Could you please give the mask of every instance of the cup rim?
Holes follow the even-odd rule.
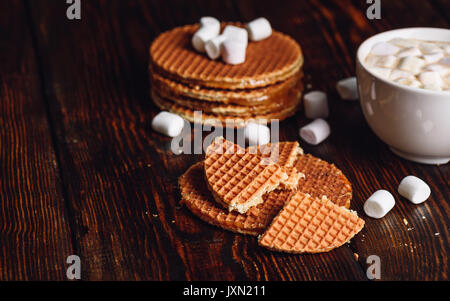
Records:
[[[373,40],[374,40],[380,36],[390,34],[395,32],[399,32],[399,37],[401,37],[401,33],[407,31],[429,30],[440,31],[448,31],[450,37],[450,29],[434,27],[405,27],[407,28],[402,28],[385,31],[374,35],[365,40],[361,44],[358,48],[357,53],[357,62],[365,71],[378,80],[379,80],[386,84],[391,85],[397,88],[402,89],[409,91],[418,93],[422,93],[430,95],[445,96],[450,96],[450,91],[439,91],[420,88],[412,87],[394,82],[394,81],[386,79],[374,73],[368,69],[363,61],[361,61],[365,58],[362,58],[362,49]]]

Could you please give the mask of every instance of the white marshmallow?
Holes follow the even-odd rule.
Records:
[[[246,50],[247,44],[233,39],[227,39],[223,42],[222,47],[222,58],[225,63],[234,65],[241,64],[245,62],[246,54]]]
[[[418,56],[422,55],[422,52],[418,49],[420,48],[415,47],[411,47],[401,50],[397,55],[397,57],[400,58],[408,56]]]
[[[211,26],[215,28],[220,32],[220,28],[221,26],[220,21],[213,17],[206,16],[208,17],[202,17],[200,20],[200,27],[207,27]]]
[[[391,56],[383,56],[379,58],[375,64],[375,65],[379,67],[390,68],[394,68],[397,63],[397,57],[395,56]]]
[[[399,48],[389,43],[385,42],[380,42],[376,44],[375,44],[371,50],[371,53],[374,55],[386,56],[387,55],[395,55],[399,50]]]
[[[312,145],[317,145],[323,141],[329,136],[331,131],[330,128],[329,124],[324,120],[319,118],[315,120],[309,124],[301,128],[299,132],[301,138],[308,143]]]
[[[258,145],[262,145],[266,144],[270,142],[270,130],[267,126],[255,123],[248,123],[244,130],[244,136],[246,140],[249,144],[251,146]]]
[[[429,64],[438,62],[442,57],[443,59],[444,54],[441,52],[437,52],[435,53],[427,54],[423,55],[423,59]]]
[[[368,55],[365,61],[366,65],[372,67],[372,66],[376,66],[376,65],[378,62],[380,58],[380,56],[369,55],[369,57]]]
[[[430,43],[421,43],[419,46],[420,50],[425,54],[427,54],[439,52],[443,52],[443,49],[434,44]]]
[[[444,49],[444,50],[446,54],[450,54],[450,44],[449,46],[445,46]]]
[[[418,74],[423,66],[425,65],[425,61],[419,58],[411,56],[401,58],[398,68],[402,70],[410,72],[414,74]]]
[[[248,43],[248,33],[246,29],[239,27],[231,25],[227,25],[224,30],[222,34],[226,37],[226,40],[233,40],[237,41],[241,43],[245,43],[246,47]]]
[[[314,91],[307,93],[304,97],[304,102],[305,116],[310,119],[323,118],[327,118],[329,115],[329,110],[328,103],[327,94],[321,91]]]
[[[417,40],[413,39],[397,38],[395,38],[391,40],[388,42],[397,46],[404,47],[413,47],[418,45],[419,43]]]
[[[450,86],[450,75],[446,75],[448,76],[443,77],[443,79],[447,84],[447,86]]]
[[[182,130],[184,126],[184,119],[179,116],[175,114],[163,111],[159,113],[153,118],[151,126],[156,131],[164,135],[171,137],[175,137],[181,134]]]
[[[203,27],[202,27],[193,35],[192,40],[192,44],[195,49],[200,52],[205,52],[205,44],[210,40],[218,36],[220,31],[220,26],[218,30],[215,26],[205,26]]]
[[[444,73],[448,72],[448,68],[446,68],[443,66],[439,64],[431,64],[433,65],[428,65],[425,69],[425,70],[430,71],[438,72],[440,74],[446,74]]]
[[[370,217],[374,218],[379,219],[383,217],[393,208],[395,204],[395,200],[392,194],[385,190],[378,190],[369,197],[366,201],[364,205],[364,210],[366,214]]]
[[[392,80],[396,80],[400,78],[416,79],[414,78],[416,77],[412,74],[406,71],[401,70],[397,69],[393,69],[391,73],[389,78]]]
[[[424,72],[420,73],[418,77],[421,82],[426,86],[436,86],[438,87],[443,85],[443,83],[440,74],[437,72],[429,71]]]
[[[447,57],[442,59],[438,62],[443,65],[450,66],[450,57]]]
[[[415,204],[419,204],[422,203],[428,199],[431,193],[431,190],[427,183],[420,179],[414,176],[407,176],[399,183],[398,190],[399,194]]]
[[[246,26],[249,36],[250,40],[255,41],[259,41],[267,38],[271,36],[272,32],[272,30],[270,22],[265,18],[259,18],[257,19],[252,21],[247,24]]]
[[[372,67],[368,69],[375,74],[383,78],[389,78],[391,73],[391,69],[388,68]]]
[[[395,82],[400,84],[416,88],[420,88],[423,86],[422,83],[414,78],[398,78],[400,79],[395,80]]]
[[[336,86],[336,88],[342,99],[347,100],[356,100],[359,98],[357,85],[357,81],[356,77],[351,77],[339,81]]]
[[[220,35],[208,41],[205,45],[205,49],[207,54],[210,59],[214,60],[220,57],[221,53],[222,44],[226,39],[225,35]]]
[[[441,91],[442,91],[442,86],[437,84],[433,84],[435,83],[432,84],[424,85],[423,88],[428,90]]]

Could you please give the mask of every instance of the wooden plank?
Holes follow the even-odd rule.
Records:
[[[332,82],[333,72],[337,72],[334,59],[339,59],[335,48],[330,47],[324,39],[322,26],[311,13],[310,9],[300,1],[284,2],[236,1],[237,6],[244,21],[249,21],[261,16],[268,18],[275,29],[288,34],[300,42],[305,58],[304,70],[305,74],[305,82],[308,87],[312,86],[316,89],[328,89],[327,85]],[[329,253],[317,255],[289,256],[290,260],[297,262],[301,269],[293,269],[296,273],[309,275],[313,279],[365,279],[365,274],[354,257],[353,252],[347,245]],[[281,123],[280,139],[290,141],[299,140],[298,129],[309,122],[300,111],[296,116]],[[309,146],[300,141],[306,152],[311,153],[326,160],[337,163],[334,156],[338,152],[332,142],[326,142],[318,148]],[[315,267],[318,271],[305,272],[303,266]],[[346,63],[341,59],[342,64]],[[336,122],[331,120],[333,124]]]
[[[1,37],[0,60],[2,67],[2,74],[0,78],[0,211],[0,280],[66,280],[66,257],[74,253],[71,243],[71,233],[59,177],[57,160],[52,144],[51,130],[47,118],[45,103],[42,97],[41,85],[32,38],[28,25],[26,11],[21,0],[0,2],[0,11],[7,12],[0,20],[0,33]]]
[[[70,22],[65,19],[63,2],[47,1],[31,2],[34,23],[38,29],[39,51],[43,55],[44,78],[61,153],[65,186],[74,209],[74,216],[77,246],[82,256],[83,280],[132,279],[158,280],[206,279],[217,280],[244,278],[243,268],[233,260],[230,247],[233,243],[234,236],[220,231],[210,231],[208,227],[192,218],[187,211],[178,209],[179,193],[177,187],[177,179],[196,158],[180,157],[169,153],[170,140],[150,131],[149,125],[156,110],[149,99],[148,74],[148,48],[157,31],[166,27],[149,29],[145,19],[153,13],[149,9],[155,4],[118,1],[83,2],[83,16],[81,21]],[[159,9],[171,11],[159,3]],[[140,4],[146,10],[142,14]]]
[[[448,181],[442,177],[449,169],[416,165],[397,158],[378,140],[365,123],[357,103],[341,103],[334,89],[337,79],[354,74],[354,55],[357,45],[366,37],[389,26],[389,20],[400,13],[392,13],[377,23],[366,22],[364,4],[346,1],[296,1],[270,2],[241,0],[237,1],[84,1],[82,21],[68,21],[65,17],[66,4],[48,0],[31,3],[33,22],[44,67],[44,83],[61,164],[64,185],[73,213],[76,248],[82,257],[83,280],[131,279],[214,280],[304,280],[365,279],[365,259],[372,253],[382,258],[382,279],[445,279],[447,272],[448,231],[445,226],[448,213]],[[330,96],[332,137],[319,147],[304,146],[305,151],[337,164],[352,181],[355,192],[352,206],[362,215],[362,203],[375,189],[384,188],[395,192],[399,179],[412,172],[432,184],[433,196],[425,205],[414,206],[401,199],[391,214],[381,221],[365,219],[369,223],[351,244],[327,254],[296,256],[274,253],[259,248],[254,238],[229,233],[203,223],[179,205],[178,177],[202,156],[183,155],[177,156],[170,153],[170,140],[152,132],[149,126],[152,117],[158,110],[149,102],[148,69],[148,45],[157,34],[172,27],[195,22],[203,15],[212,15],[224,20],[246,20],[267,15],[276,29],[290,34],[302,44],[306,59],[305,70],[307,87],[326,90]],[[281,140],[298,140],[297,129],[308,121],[300,114],[282,123]],[[439,24],[431,13],[419,21]],[[407,219],[415,230],[408,231],[402,219]],[[397,24],[415,21],[406,17]],[[353,253],[359,253],[359,263],[353,259]],[[440,231],[434,240],[429,235]]]

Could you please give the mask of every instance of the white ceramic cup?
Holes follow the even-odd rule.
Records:
[[[384,32],[371,37],[360,46],[357,53],[357,64],[356,69],[361,107],[366,120],[371,128],[380,139],[390,146],[391,150],[399,156],[412,161],[428,164],[447,164],[450,160],[450,91],[437,91],[421,89],[398,84],[390,80],[382,78],[373,73],[365,66],[364,61],[374,44],[383,41],[388,41],[394,38],[413,38],[422,40],[450,42],[450,30],[437,28],[406,28]]]

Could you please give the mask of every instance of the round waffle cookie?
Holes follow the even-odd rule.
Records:
[[[305,173],[305,178],[300,179],[298,185],[298,190],[312,196],[320,199],[325,196],[334,203],[345,208],[350,208],[350,204],[352,197],[352,189],[351,184],[342,172],[334,165],[308,154],[299,156],[293,166],[300,172]]]
[[[214,114],[202,112],[202,120],[194,120],[194,111],[197,111],[184,106],[179,105],[168,99],[163,98],[153,91],[152,92],[152,97],[153,101],[160,109],[169,111],[179,115],[188,121],[193,123],[196,122],[201,122],[202,124],[214,126],[234,127],[239,128],[244,127],[247,123],[251,122],[267,124],[271,120],[283,120],[294,115],[301,101],[301,93],[291,102],[280,110],[278,111],[274,111],[263,114],[251,114],[244,116],[231,116]]]
[[[264,89],[268,94],[261,97],[259,103],[255,101],[254,104],[249,104],[241,105],[236,103],[245,101],[239,96],[237,92],[233,92],[237,98],[223,102],[215,101],[206,101],[180,94],[173,89],[162,85],[158,83],[152,83],[152,90],[162,98],[169,99],[178,105],[194,110],[200,110],[204,112],[220,115],[235,116],[245,116],[280,111],[283,107],[288,106],[300,95],[303,90],[303,84],[300,78],[288,81],[287,85],[283,85],[283,89],[277,89],[273,94],[270,90],[270,86]],[[226,90],[214,90],[220,95],[227,95]],[[242,95],[250,95],[251,91],[243,91]],[[250,103],[254,101],[249,99]]]
[[[267,86],[287,79],[299,71],[303,63],[303,56],[299,44],[288,36],[276,31],[268,38],[259,42],[249,43],[246,54],[246,61],[239,65],[230,65],[218,60],[211,60],[204,54],[194,51],[191,45],[192,36],[198,29],[200,25],[187,25],[182,27],[178,27],[163,33],[156,38],[150,48],[150,63],[153,71],[168,79],[189,85],[223,89],[246,89]]]
[[[197,85],[192,87],[188,85],[174,81],[159,75],[150,68],[150,76],[152,89],[156,89],[160,95],[168,98],[175,97],[187,98],[222,104],[233,104],[243,106],[260,106],[280,101],[278,99],[285,97],[287,91],[292,88],[303,89],[302,79],[304,74],[300,71],[293,76],[281,82],[271,85],[263,87],[251,89],[227,90],[201,87]]]
[[[327,252],[333,249],[341,246],[355,236],[364,227],[364,221],[355,214],[338,206],[327,199],[318,199],[302,192],[298,192],[292,195],[278,215],[274,219],[267,231],[260,238],[258,244],[271,250],[292,253],[314,253]]]
[[[257,214],[241,214],[235,211],[230,212],[217,203],[214,199],[206,184],[203,162],[199,162],[190,167],[183,176],[180,177],[179,184],[181,191],[182,199],[181,203],[185,205],[192,213],[204,221],[208,223],[232,232],[257,236],[263,233],[288,199],[292,191],[282,190],[273,191],[263,196],[264,203],[257,206]]]

